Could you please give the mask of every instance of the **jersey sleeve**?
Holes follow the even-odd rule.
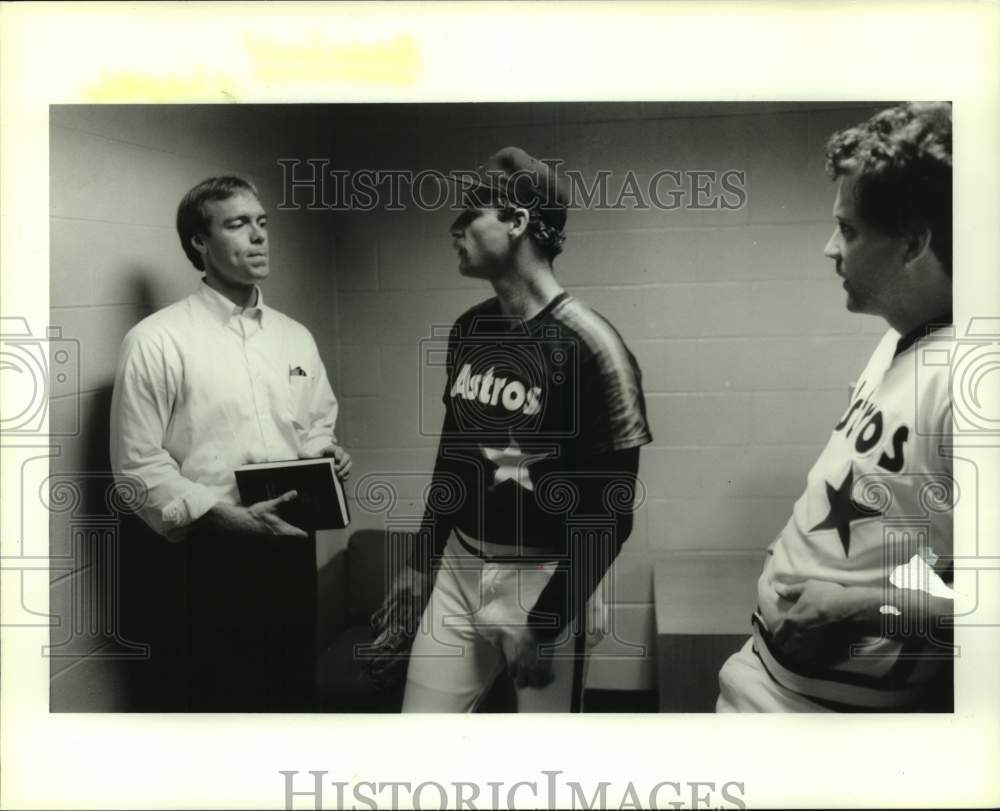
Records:
[[[586,528],[571,534],[566,556],[560,559],[554,572],[529,614],[528,623],[538,634],[551,637],[556,635],[568,624],[579,626],[579,622],[585,615],[585,606],[632,532],[634,499],[639,457],[638,447],[626,450],[588,458],[577,475],[568,479],[580,488],[581,503],[592,505],[608,503],[607,494],[614,489],[619,495],[613,500],[623,502],[623,508],[615,511],[612,522],[601,532]]]
[[[653,440],[648,424],[640,369],[635,359],[618,334],[609,324],[604,329],[596,330],[583,349],[580,373],[580,450],[583,456],[606,454],[642,446]]]

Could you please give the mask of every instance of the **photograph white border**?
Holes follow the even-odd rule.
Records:
[[[954,101],[956,184],[956,324],[999,314],[1000,172],[1000,6],[994,3],[789,3],[673,3],[275,4],[6,4],[0,8],[1,300],[5,316],[22,316],[36,331],[48,323],[48,105],[60,103],[639,100],[811,101],[941,98]],[[957,628],[956,712],[940,716],[437,716],[433,717],[49,715],[49,660],[40,656],[48,628],[2,628],[1,801],[4,808],[276,808],[284,802],[283,770],[324,770],[331,780],[542,781],[544,768],[593,786],[601,780],[647,788],[660,781],[742,782],[748,807],[995,805],[1000,802],[997,674],[999,613],[994,588],[992,601],[978,607],[988,628]],[[47,606],[47,576],[17,578],[3,571],[2,610],[9,617],[23,596],[32,605]],[[991,498],[980,498],[979,551],[999,555],[997,512]],[[997,449],[979,448],[982,493],[996,492]],[[4,450],[2,514],[14,515],[14,480]],[[973,517],[956,515],[956,554],[965,550]],[[3,555],[16,555],[14,527],[3,524]],[[981,588],[1000,579],[996,571],[981,576]]]

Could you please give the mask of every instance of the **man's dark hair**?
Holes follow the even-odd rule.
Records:
[[[551,263],[562,251],[565,240],[565,233],[554,225],[546,222],[538,208],[530,208],[529,213],[529,219],[526,232],[543,257]],[[502,221],[510,220],[516,208],[509,204],[501,204],[498,216]]]
[[[178,206],[176,221],[177,230],[184,252],[196,269],[205,270],[202,257],[192,245],[191,240],[195,235],[206,233],[209,225],[209,218],[204,207],[206,202],[224,200],[240,192],[245,192],[259,198],[257,188],[249,181],[236,176],[220,176],[206,179],[188,191]]]
[[[895,236],[916,231],[926,226],[931,232],[931,249],[950,277],[952,272],[952,131],[951,104],[944,102],[920,102],[904,104],[881,111],[864,123],[833,135],[826,144],[826,171],[832,179],[847,175],[856,176],[855,195],[861,217],[867,223],[884,232]]]

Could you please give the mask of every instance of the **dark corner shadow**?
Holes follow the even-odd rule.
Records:
[[[90,406],[80,409],[79,433],[76,439],[78,452],[72,471],[54,469],[50,479],[50,503],[57,504],[57,487],[75,494],[75,503],[69,511],[51,511],[50,542],[54,555],[72,555],[72,572],[60,587],[70,595],[50,634],[53,680],[49,705],[53,712],[134,711],[166,711],[180,708],[178,683],[168,663],[177,659],[173,654],[182,643],[177,631],[184,606],[181,595],[182,563],[178,548],[152,532],[130,509],[130,497],[115,486],[109,452],[112,380],[89,395]],[[157,310],[152,268],[138,266],[128,269],[138,321]]]
[[[183,710],[182,680],[176,668],[185,644],[182,634],[184,565],[181,545],[169,542],[155,533],[133,512],[126,510],[118,513],[120,527],[116,560],[117,587],[113,590],[120,594],[116,643],[126,655],[117,662],[121,689],[119,711],[161,712]],[[135,265],[128,270],[132,290],[129,299],[137,304],[137,323],[163,305],[156,293],[155,279],[163,273],[145,265]],[[109,385],[106,398],[94,413],[101,425],[95,426],[92,435],[98,440],[88,450],[94,455],[89,458],[104,461],[103,470],[111,470],[108,454],[109,424],[112,389]]]
[[[130,268],[128,274],[134,295],[130,299],[138,303],[139,320],[150,315],[158,309],[154,289],[153,278],[157,275],[155,270],[147,266],[141,265],[135,265]]]

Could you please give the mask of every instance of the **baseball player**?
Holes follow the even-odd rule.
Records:
[[[855,385],[849,406],[835,425],[786,526],[769,548],[758,586],[758,606],[752,617],[753,638],[721,668],[718,711],[898,711],[947,707],[950,697],[951,653],[947,630],[954,595],[948,584],[952,549],[952,477],[948,444],[952,419],[948,365],[922,363],[921,349],[947,339],[952,307],[952,185],[950,104],[907,104],[882,111],[865,123],[832,136],[827,145],[827,173],[839,183],[834,208],[836,227],[825,249],[843,283],[849,311],[882,316],[890,326]]]
[[[474,710],[504,667],[515,681],[519,711],[579,711],[587,644],[599,635],[604,608],[598,586],[631,531],[639,448],[652,440],[646,420],[640,370],[617,331],[604,318],[561,289],[551,265],[563,246],[568,196],[555,169],[510,146],[492,156],[465,190],[465,208],[450,228],[461,274],[491,283],[495,295],[460,316],[450,331],[444,400],[445,416],[423,527],[417,537],[409,564],[373,620],[382,646],[391,652],[409,613],[423,609],[420,631],[411,643],[403,711],[465,712]]]

